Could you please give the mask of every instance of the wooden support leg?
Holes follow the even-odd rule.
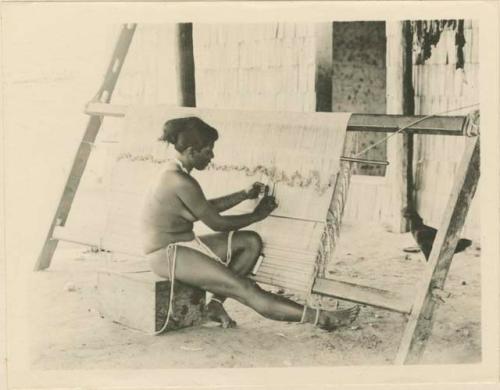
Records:
[[[64,226],[70,211],[72,203],[91,152],[91,146],[96,138],[102,123],[102,116],[92,116],[89,120],[86,129],[74,160],[56,211],[51,223],[41,252],[38,258],[34,269],[36,271],[45,269],[49,267],[54,253],[57,247],[58,240],[52,238],[53,232],[56,226]],[[130,24],[123,27],[105,76],[103,83],[95,98],[102,103],[109,103],[134,33],[136,26],[135,24]]]
[[[459,239],[460,232],[464,224],[469,207],[475,192],[480,174],[479,138],[470,138],[467,145],[444,215],[431,252],[427,267],[427,271],[418,290],[411,314],[402,339],[395,363],[400,364],[418,363],[423,353],[428,339],[431,333],[433,322],[433,315],[436,303],[433,298],[435,291],[439,291],[443,288],[451,263],[454,252]]]

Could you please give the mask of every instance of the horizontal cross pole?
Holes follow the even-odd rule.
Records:
[[[342,161],[365,164],[376,165],[380,165],[385,166],[389,165],[389,162],[387,161],[373,160],[356,158],[344,156],[341,156],[340,159]]]
[[[411,125],[403,131],[406,133],[417,134],[444,135],[449,135],[460,136],[465,135],[465,116],[434,116],[430,117],[424,116],[410,116],[382,114],[352,114],[347,127],[347,131],[372,132],[376,132],[393,133],[406,126]],[[421,119],[418,123],[411,124]]]
[[[427,116],[412,116],[381,114],[361,114],[353,113],[348,121],[347,131],[393,133],[404,127],[411,125],[403,132],[415,134],[444,135],[462,136],[465,135],[465,116],[435,116],[429,117],[417,123],[413,124],[412,123]],[[86,108],[85,113],[89,115],[96,116],[124,117],[127,111],[127,106],[123,105],[117,105],[95,102],[90,102]]]
[[[369,286],[361,285],[351,282],[329,278],[317,278],[314,283],[312,292],[318,294],[336,298],[348,301],[371,306],[408,315],[411,311],[412,305],[406,298],[395,292],[384,290]]]

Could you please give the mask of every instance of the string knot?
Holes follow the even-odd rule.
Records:
[[[475,110],[467,114],[464,126],[465,131],[465,135],[470,137],[474,136],[478,136],[480,133],[480,112],[479,110]]]

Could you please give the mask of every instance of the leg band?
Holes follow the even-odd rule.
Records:
[[[315,327],[318,323],[319,318],[320,310],[319,308],[316,308],[316,314],[314,324]]]
[[[313,325],[315,326],[318,324],[320,312],[321,310],[318,308],[316,308],[315,319]],[[307,309],[307,305],[304,305],[304,307],[302,315],[300,322],[300,323],[304,323],[305,321],[306,313]]]
[[[226,265],[229,265],[230,261],[231,263],[232,253],[232,240],[234,232],[235,231],[230,231],[228,234],[228,239],[227,254]]]
[[[305,322],[305,318],[307,309],[307,305],[304,305],[304,307],[302,315],[300,322],[300,323],[304,323]]]

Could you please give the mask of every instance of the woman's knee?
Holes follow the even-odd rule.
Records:
[[[238,233],[242,234],[241,235],[241,239],[240,244],[243,249],[249,251],[257,257],[261,254],[263,246],[263,241],[259,234],[253,231],[243,231]]]

